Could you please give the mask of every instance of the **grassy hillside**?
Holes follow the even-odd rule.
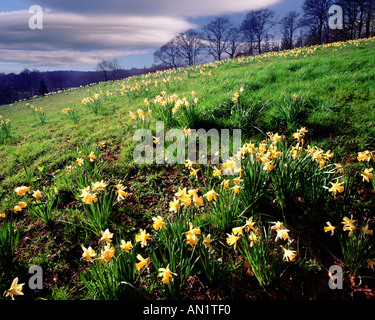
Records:
[[[24,299],[44,298],[53,299],[114,299],[128,297],[195,298],[263,298],[269,295],[284,299],[340,296],[326,286],[328,267],[338,263],[345,271],[345,286],[354,289],[353,281],[362,274],[370,280],[363,285],[373,287],[374,272],[365,266],[375,259],[373,237],[361,231],[361,227],[371,228],[374,217],[374,180],[371,173],[374,165],[375,126],[375,38],[234,59],[129,78],[119,81],[94,84],[0,107],[2,125],[0,133],[0,197],[1,229],[0,292],[7,290],[14,276],[27,283],[27,268],[34,263],[43,267],[45,283],[42,290],[25,289]],[[215,166],[137,165],[133,159],[135,129],[150,128],[155,135],[155,123],[163,120],[167,128],[192,129],[242,129],[242,173],[235,172],[241,189],[235,189],[236,180],[215,174]],[[101,262],[82,261],[83,247],[92,246]],[[174,274],[169,284],[161,282],[158,269],[169,265]],[[98,240],[107,227],[114,235],[107,249]],[[342,219],[353,214],[355,218],[343,225],[355,229],[355,234],[340,233]],[[150,258],[148,268],[137,269],[137,254]],[[328,220],[339,227],[332,238],[323,228]],[[145,228],[151,234],[147,244],[135,241]],[[191,193],[184,204],[183,188],[199,190],[196,198]],[[160,215],[167,228],[154,229],[153,224]],[[132,249],[120,251],[121,240],[132,241]],[[129,282],[129,286],[112,286],[106,279]],[[231,179],[230,189],[219,188],[223,179]],[[8,242],[13,236],[13,227],[20,233],[13,246]],[[16,194],[15,189],[22,186],[30,187],[29,192]],[[219,198],[210,200],[209,191],[215,189]],[[289,249],[297,252],[297,258],[285,256]],[[189,238],[190,221],[197,234]],[[178,204],[174,213],[170,204],[175,199]],[[87,193],[95,199],[92,204],[87,203]],[[274,250],[280,250],[278,259],[272,258]],[[116,248],[115,261],[108,249]],[[35,193],[37,189],[43,193],[39,199]],[[361,248],[362,257],[353,256]],[[305,276],[310,284],[300,284]],[[272,222],[282,222],[271,229]],[[202,206],[194,202],[201,198]],[[193,169],[200,169],[195,176]],[[102,280],[93,282],[92,277]]]

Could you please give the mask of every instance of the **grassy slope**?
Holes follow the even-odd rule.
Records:
[[[211,77],[204,76],[198,71],[212,68],[203,66],[190,68],[189,75],[182,70],[170,74],[169,89],[162,80],[169,74],[151,75],[147,78],[159,81],[158,87],[150,84],[150,92],[141,92],[137,98],[133,92],[129,92],[131,100],[125,95],[120,95],[121,84],[133,86],[146,77],[137,77],[113,83],[96,84],[88,88],[81,88],[32,100],[15,103],[12,107],[0,106],[0,115],[12,121],[12,139],[0,145],[0,157],[2,164],[0,170],[0,179],[3,187],[22,183],[25,178],[21,164],[21,159],[25,159],[29,167],[46,166],[51,170],[61,168],[70,155],[67,149],[72,148],[75,143],[89,140],[94,141],[105,141],[114,148],[120,148],[120,162],[129,160],[129,149],[127,129],[129,122],[128,112],[145,106],[143,100],[147,97],[151,99],[164,90],[169,94],[176,93],[180,97],[185,97],[194,89],[201,102],[201,107],[212,111],[230,102],[231,97],[242,85],[245,89],[245,100],[250,104],[260,100],[266,107],[262,109],[263,113],[254,124],[264,131],[283,129],[275,116],[272,104],[292,94],[303,95],[308,102],[301,124],[316,130],[316,137],[320,138],[323,129],[323,138],[331,137],[336,147],[356,143],[355,138],[359,138],[360,145],[356,148],[370,147],[374,145],[375,131],[373,124],[375,113],[374,103],[375,97],[375,41],[371,40],[356,44],[342,44],[338,46],[319,47],[314,53],[300,54],[296,57],[290,54],[285,57],[260,57],[250,61],[244,58],[236,61],[222,63],[213,68]],[[83,98],[101,91],[105,95],[108,91],[114,95],[105,98],[105,115],[94,116],[80,103]],[[28,102],[35,107],[43,107],[47,114],[47,124],[43,126],[34,121],[30,109],[24,105]],[[65,118],[61,112],[63,108],[74,106],[80,110],[80,120],[77,125]],[[223,119],[209,124],[231,126],[236,125]]]
[[[121,179],[128,174],[132,156],[132,122],[127,113],[145,107],[144,98],[152,99],[164,90],[169,94],[175,93],[180,97],[188,96],[193,89],[199,98],[201,107],[208,112],[202,122],[205,126],[237,127],[225,112],[227,106],[232,106],[231,97],[243,86],[245,90],[241,97],[244,106],[259,105],[259,112],[246,122],[244,135],[257,138],[258,131],[254,126],[264,131],[284,132],[285,127],[276,116],[275,104],[294,94],[305,97],[306,103],[298,124],[312,130],[312,138],[320,143],[335,147],[344,154],[361,150],[365,147],[373,149],[375,135],[373,125],[374,114],[375,40],[356,43],[322,47],[283,54],[276,57],[241,58],[233,61],[205,65],[163,73],[127,79],[113,83],[101,83],[15,104],[11,107],[0,106],[0,115],[12,121],[12,137],[0,145],[0,187],[1,211],[9,210],[14,203],[5,201],[12,194],[15,186],[29,185],[21,162],[25,161],[28,170],[35,170],[39,166],[45,166],[48,172],[59,174],[57,170],[62,169],[74,158],[73,150],[78,142],[106,142],[105,158],[110,164],[108,171],[112,180]],[[42,265],[46,271],[46,284],[53,287],[55,278],[67,288],[72,278],[77,279],[78,261],[81,254],[80,242],[91,243],[84,234],[72,225],[60,225],[54,230],[48,230],[39,222],[31,222],[27,219],[18,219],[17,226],[23,231],[18,258],[23,263]],[[151,167],[129,176],[132,190],[142,191],[142,197],[135,205],[142,205],[140,214],[135,211],[130,215],[133,220],[132,233],[142,222],[149,198],[151,203],[157,203],[159,207],[153,209],[154,213],[163,211],[174,184],[180,186],[182,182],[178,172],[160,167],[155,173]],[[104,114],[96,116],[89,112],[81,103],[82,99],[102,91]],[[47,122],[43,127],[35,121],[27,104],[43,108],[47,114]],[[79,122],[75,124],[64,116],[61,110],[67,107],[74,107],[80,110]],[[146,88],[143,81],[152,80],[147,91],[130,91],[137,83]],[[69,219],[69,212],[62,212],[62,204],[57,215],[61,219]],[[124,224],[122,212],[114,217],[129,229],[131,224]],[[212,70],[212,76],[206,76],[200,72]],[[165,84],[163,80],[169,77],[170,81]],[[108,90],[112,95],[105,97]],[[128,91],[129,100],[124,90]]]

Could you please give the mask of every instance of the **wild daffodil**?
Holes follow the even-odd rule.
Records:
[[[15,190],[15,191],[17,194],[17,195],[21,196],[30,191],[31,188],[30,187],[22,186],[21,187],[17,187]]]
[[[226,240],[227,244],[231,246],[232,245],[234,245],[234,250],[236,250],[237,241],[242,237],[238,236],[237,236],[232,233],[233,234],[227,234],[227,236]]]
[[[143,267],[147,266],[150,260],[149,256],[148,258],[144,258],[139,254],[138,253],[136,257],[140,262],[135,264],[137,270],[140,271]]]
[[[337,180],[335,183],[331,182],[329,183],[333,185],[331,186],[333,187],[329,188],[329,192],[332,192],[334,194],[338,193],[336,192],[342,193],[344,190],[344,186],[341,185],[345,182],[340,182],[340,184]]]
[[[167,284],[171,283],[170,282],[169,278],[173,276],[171,275],[177,276],[177,274],[172,272],[169,268],[169,263],[166,268],[159,268],[159,272],[158,277],[162,277],[162,283]]]
[[[131,241],[127,241],[127,243],[125,240],[121,240],[121,244],[120,247],[122,251],[128,252],[132,249],[133,245],[132,245]]]
[[[179,204],[179,200],[174,197],[173,201],[170,201],[169,203],[169,207],[170,207],[169,211],[172,211],[176,213],[178,210],[180,205]]]
[[[113,235],[114,234],[110,232],[109,229],[104,230],[106,231],[101,231],[101,235],[102,235],[99,241],[100,242],[112,242]]]
[[[279,239],[283,239],[285,241],[289,237],[288,232],[289,234],[289,230],[287,229],[281,229],[277,230],[277,235],[275,240]]]
[[[37,191],[34,191],[32,196],[36,199],[39,199],[42,195],[41,191],[39,190],[35,190]]]
[[[371,179],[373,179],[374,175],[375,174],[371,173],[373,170],[373,168],[366,168],[361,174],[361,175],[363,178],[363,182],[365,181],[370,182]]]
[[[212,243],[211,235],[209,234],[206,236],[203,235],[203,245],[210,250],[212,250],[211,241]]]
[[[101,254],[97,259],[98,261],[103,262],[108,262],[114,257],[115,253],[115,248],[110,245],[112,244],[108,243],[107,244],[101,252]]]
[[[138,233],[135,237],[136,242],[140,242],[142,248],[146,246],[147,246],[147,242],[151,237],[152,236],[148,233],[146,233],[146,230],[140,229],[139,234]]]
[[[294,260],[295,259],[297,255],[297,251],[290,250],[283,247],[284,252],[283,259],[283,260],[290,261],[290,262]]]
[[[197,236],[197,235],[201,234],[201,231],[199,227],[195,228],[193,228],[193,226],[191,222],[189,222],[189,224],[190,230],[184,233],[186,237],[186,243],[193,247],[195,245],[198,243],[199,239]]]
[[[213,189],[209,191],[203,196],[206,197],[208,201],[216,200],[216,196],[218,196],[218,195],[215,191],[214,189]]]
[[[80,196],[78,197],[81,197],[83,202],[90,205],[94,202],[97,202],[97,199],[96,194],[91,192],[89,188],[89,187],[85,188],[80,191],[82,192]]]
[[[22,291],[24,283],[22,284],[18,284],[18,277],[16,277],[12,282],[10,289],[9,289],[4,293],[5,297],[11,296],[11,299],[14,300],[15,300],[14,297],[16,295],[24,295]]]
[[[96,254],[95,249],[94,251],[90,245],[88,248],[86,248],[83,246],[82,245],[83,254],[81,259],[91,262],[93,262],[93,256],[94,258]]]
[[[331,225],[331,223],[330,222],[326,222],[327,224],[327,226],[324,226],[324,232],[328,232],[331,231],[331,237],[334,233],[334,231],[336,227]]]
[[[164,223],[164,218],[160,217],[162,216],[156,216],[158,217],[153,217],[152,220],[154,221],[153,226],[153,227],[156,231],[160,229],[161,228],[165,228],[166,230],[165,221]]]

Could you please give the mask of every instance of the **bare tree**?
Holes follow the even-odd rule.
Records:
[[[371,35],[371,24],[373,29],[374,27],[375,22],[374,19],[374,15],[375,5],[374,0],[368,0],[367,3],[366,16],[366,20],[365,35],[368,39]]]
[[[256,47],[259,54],[262,52],[262,42],[267,36],[269,39],[269,32],[274,25],[273,21],[275,14],[272,10],[268,9],[260,9],[262,10],[252,11],[247,14],[243,22],[242,21],[241,29],[244,37],[244,41],[248,42],[249,49],[249,53],[253,55],[254,44],[256,44]]]
[[[364,37],[371,37],[371,26],[374,27],[374,21],[373,17],[374,13],[374,0],[339,0],[337,4],[341,6],[344,12],[345,35],[347,39],[354,39]]]
[[[206,47],[209,53],[214,59],[219,61],[222,59],[222,55],[226,52],[230,45],[230,41],[233,35],[232,32],[233,27],[234,27],[229,18],[225,17],[216,17],[203,27],[202,37],[207,43]]]
[[[154,52],[154,58],[155,62],[161,62],[165,67],[170,68],[177,68],[181,66],[182,66],[182,59],[181,55],[180,50],[175,39],[173,39],[167,43]]]
[[[255,26],[256,22],[255,18],[254,11],[252,11],[247,14],[242,22],[240,29],[242,34],[243,40],[247,45],[247,51],[249,55],[253,55],[253,48],[255,41]]]
[[[281,19],[279,23],[281,28],[282,42],[282,49],[292,49],[293,47],[293,41],[295,33],[298,28],[300,28],[299,13],[295,11],[290,11]]]
[[[329,32],[328,25],[329,9],[331,5],[331,0],[305,0],[302,7],[303,11],[303,19],[304,25],[308,30],[310,39],[309,44],[321,44],[325,42],[329,42]],[[326,35],[325,41],[324,41],[324,35]]]
[[[269,33],[268,33],[273,26],[274,25],[273,21],[275,14],[274,12],[269,9],[262,9],[254,12],[255,16],[255,26],[254,31],[257,42],[258,47],[258,51],[259,55],[262,51],[261,48],[261,44],[264,38],[269,37]]]
[[[119,62],[116,58],[112,59],[104,59],[97,64],[96,71],[101,72],[102,72],[105,81],[112,80],[118,80],[119,78],[121,68]]]
[[[197,62],[198,55],[201,53],[203,46],[199,33],[191,29],[185,32],[179,34],[175,39],[177,45],[179,49],[179,51],[184,63],[189,66],[195,65]]]
[[[228,54],[230,59],[233,59],[235,56],[241,43],[240,30],[240,28],[235,26],[234,26],[228,31],[230,32],[228,40],[228,46],[225,52]]]

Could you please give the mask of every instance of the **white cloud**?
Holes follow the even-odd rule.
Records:
[[[78,1],[56,0],[38,0],[38,4],[44,9],[42,30],[30,30],[29,25],[29,19],[34,15],[27,10],[33,3],[29,0],[23,0],[27,8],[21,11],[5,12],[0,12],[0,62],[18,63],[31,67],[51,66],[94,65],[102,59],[149,52],[161,46],[178,34],[189,29],[199,27],[187,21],[189,17],[193,17],[228,14],[253,10],[272,5],[283,0],[192,0],[188,1],[166,0],[82,0]]]
[[[238,13],[267,7],[282,1],[280,0],[189,0],[133,0],[81,0],[77,1],[57,0],[38,0],[38,4],[47,8],[54,8],[66,11],[86,13],[99,13],[103,14],[108,13],[115,13],[129,16],[134,15],[148,16],[159,15],[179,17],[194,17]],[[31,0],[23,0],[27,2],[31,4]]]
[[[144,18],[140,16],[124,17],[117,15],[92,15],[88,16],[72,13],[48,11],[43,14],[43,30],[31,30],[28,26],[29,17],[33,16],[26,11],[15,11],[17,12],[0,13],[0,57],[1,61],[13,62],[17,61],[30,64],[32,66],[56,66],[88,64],[95,64],[100,59],[132,54],[145,53],[148,49],[156,48],[167,42],[177,34],[187,29],[197,27],[181,18],[158,16]]]

